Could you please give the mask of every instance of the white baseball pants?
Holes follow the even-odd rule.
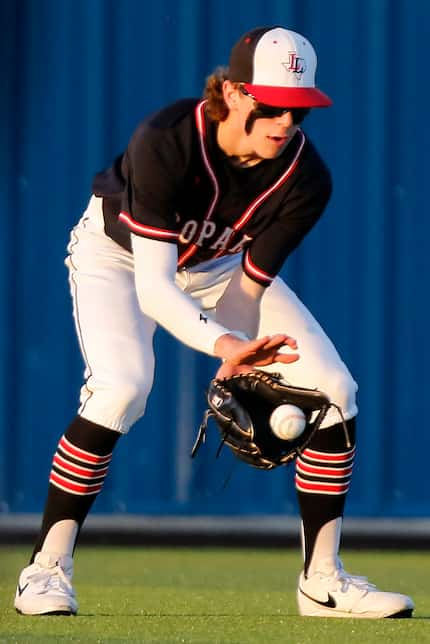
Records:
[[[153,335],[157,324],[140,310],[135,288],[133,256],[105,235],[101,199],[93,196],[82,218],[72,232],[66,262],[68,268],[75,323],[85,366],[85,383],[81,390],[79,414],[88,420],[124,434],[144,413],[147,399],[152,388],[154,368]],[[300,360],[290,365],[274,364],[266,369],[282,373],[286,381],[298,386],[321,389],[341,408],[346,421],[357,414],[355,397],[357,386],[330,340],[308,310],[280,278],[276,278],[262,297],[259,336],[283,332],[297,339]],[[189,294],[209,316],[214,314],[217,301],[224,291],[233,272],[240,262],[240,255],[234,255],[203,263],[177,273],[177,285]],[[322,426],[328,427],[341,421],[338,412],[332,408],[327,415]]]

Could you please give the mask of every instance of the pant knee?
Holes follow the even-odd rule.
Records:
[[[356,395],[358,388],[356,383],[349,373],[345,372],[338,372],[329,377],[328,389],[328,393],[332,402],[341,407],[344,412],[356,404]]]
[[[146,404],[152,385],[152,378],[140,377],[120,380],[107,383],[99,383],[89,380],[82,389],[81,399],[80,416],[110,429],[123,433],[127,433],[132,425],[144,415]]]
[[[331,402],[340,409],[345,420],[351,419],[357,415],[358,411],[356,400],[356,395],[358,388],[357,384],[352,377],[347,371],[336,371],[328,376],[324,387],[320,387],[328,396]],[[336,408],[332,407],[328,412],[326,417],[321,427],[326,427],[339,422],[339,412]]]
[[[112,388],[110,395],[113,397],[113,404],[120,415],[122,415],[132,410],[139,415],[143,415],[146,406],[146,402],[149,392],[149,386],[147,382],[143,381],[130,381],[128,382],[119,384]]]

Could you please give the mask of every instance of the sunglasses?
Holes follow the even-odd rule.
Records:
[[[294,124],[300,124],[308,114],[310,112],[310,108],[301,108],[275,107],[258,102],[256,98],[242,85],[238,85],[242,94],[249,97],[255,101],[254,118],[269,118],[279,117],[289,112],[291,113]]]

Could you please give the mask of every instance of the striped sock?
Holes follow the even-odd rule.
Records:
[[[94,495],[101,491],[109,466],[112,456],[112,452],[104,456],[99,456],[95,454],[79,448],[63,436],[60,441],[54,459],[49,481],[53,485],[65,492],[76,495]]]
[[[82,525],[91,507],[102,487],[108,471],[114,447],[120,434],[77,416],[59,442],[53,461],[49,482],[48,494],[41,529],[31,558],[32,562],[36,554],[42,550],[46,537],[49,544],[55,544],[55,552],[64,553],[73,550]],[[76,525],[76,531],[71,530],[71,525]]]
[[[325,525],[343,517],[345,502],[351,479],[355,450],[355,419],[346,421],[351,447],[345,447],[345,437],[343,425],[339,423],[329,428],[325,428],[318,431],[311,443],[296,460],[296,472],[295,483],[302,521],[303,533],[303,547],[305,564],[304,569],[307,574],[315,549],[317,538],[324,541],[324,545],[318,544],[319,557],[325,549],[327,557],[336,557],[340,539],[328,535],[337,533],[322,530]]]
[[[307,448],[303,452],[297,459],[296,464],[296,475],[295,480],[296,488],[299,492],[318,494],[341,495],[348,492],[353,467],[353,463],[355,451],[355,447],[346,451],[338,453],[327,453]]]

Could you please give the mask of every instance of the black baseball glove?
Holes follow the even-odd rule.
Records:
[[[319,428],[328,410],[332,405],[326,395],[319,390],[294,387],[285,383],[278,374],[271,374],[258,370],[249,373],[221,380],[215,379],[211,381],[207,395],[208,408],[205,413],[197,438],[191,453],[192,457],[205,439],[209,417],[213,417],[222,439],[218,454],[224,444],[228,445],[238,458],[255,467],[265,469],[272,469],[278,466],[288,464],[308,445],[313,435]],[[306,420],[306,426],[302,434],[294,440],[281,440],[273,434],[269,421],[271,415],[275,408],[283,404],[292,404],[303,410]]]

